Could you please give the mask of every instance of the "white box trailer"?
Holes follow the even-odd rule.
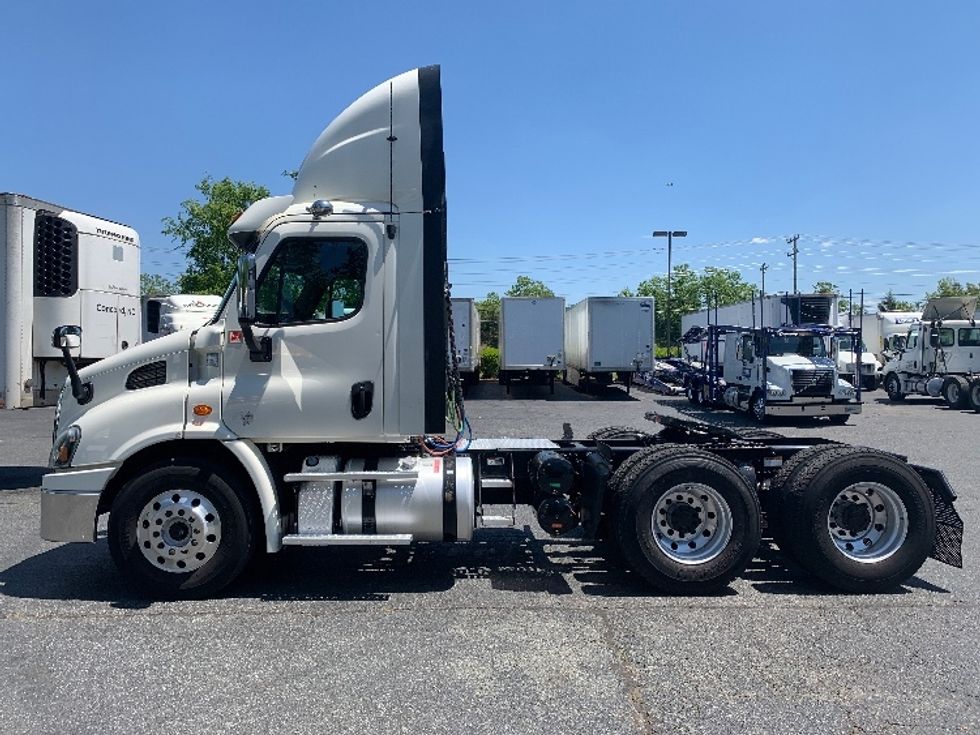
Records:
[[[589,297],[568,308],[565,315],[565,363],[568,382],[584,389],[588,388],[591,381],[604,385],[612,384],[614,377],[629,388],[634,373],[653,370],[654,352],[654,299],[647,297]]]
[[[474,298],[452,298],[451,303],[453,326],[457,359],[459,372],[465,383],[473,383],[479,381],[480,355],[481,349],[480,318]]]
[[[11,409],[54,404],[67,377],[60,350],[52,346],[52,330],[61,325],[79,325],[82,329],[77,361],[84,366],[140,343],[140,246],[138,234],[131,227],[18,194],[4,193],[0,195],[0,231],[5,239],[0,260],[0,284],[3,313],[0,323],[0,407]]]
[[[185,329],[194,329],[203,325],[213,317],[221,303],[223,297],[214,295],[179,294],[144,297],[142,301],[143,317],[143,327],[142,338],[144,342]]]
[[[512,382],[524,381],[550,385],[553,393],[555,377],[564,369],[564,327],[565,305],[564,299],[560,297],[529,298],[525,297],[505,297],[501,299],[499,330],[500,350],[499,382],[509,388]]]

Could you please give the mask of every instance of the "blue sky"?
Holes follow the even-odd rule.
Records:
[[[785,237],[800,232],[800,286],[824,279],[875,296],[889,289],[918,297],[944,275],[980,282],[980,5],[973,3],[604,2],[363,2],[36,2],[6,6],[0,58],[5,74],[4,114],[0,115],[0,191],[19,192],[131,224],[142,234],[144,271],[177,274],[183,258],[160,232],[160,218],[174,214],[204,173],[256,181],[281,194],[291,189],[281,170],[295,168],[328,120],[363,92],[396,73],[422,64],[442,64],[453,293],[474,296],[507,288],[521,272],[539,278],[570,300],[617,292],[667,268],[663,242],[649,238],[653,229],[688,229],[688,238],[674,242],[674,263],[735,267],[754,283],[765,260],[768,292],[792,287]]]

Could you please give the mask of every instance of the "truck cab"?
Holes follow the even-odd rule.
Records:
[[[851,335],[846,334],[835,337],[831,342],[833,357],[840,377],[855,386],[856,376],[860,370],[860,382],[863,390],[875,390],[881,383],[881,364],[878,359],[867,347],[862,339],[860,340]]]

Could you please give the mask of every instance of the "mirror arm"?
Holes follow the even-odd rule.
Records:
[[[67,339],[69,335],[81,337],[81,328],[77,326],[64,325],[55,329],[52,336],[52,345],[61,350],[64,364],[69,374],[69,380],[73,396],[80,405],[84,405],[91,401],[94,393],[91,382],[82,383],[79,376],[76,365],[70,352]]]
[[[272,362],[272,343],[271,338],[264,336],[256,340],[250,321],[240,322],[241,329],[244,341],[249,350],[249,359],[253,362]]]

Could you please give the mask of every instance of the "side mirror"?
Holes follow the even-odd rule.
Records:
[[[239,257],[238,264],[238,318],[240,324],[245,325],[253,323],[255,319],[256,311],[255,293],[256,289],[256,267],[254,253],[244,253]]]
[[[81,327],[76,325],[63,325],[54,329],[52,335],[52,346],[57,349],[78,349],[80,345]]]
[[[931,348],[935,348],[939,347],[940,341],[940,333],[936,330],[931,330],[929,337],[929,344]]]

